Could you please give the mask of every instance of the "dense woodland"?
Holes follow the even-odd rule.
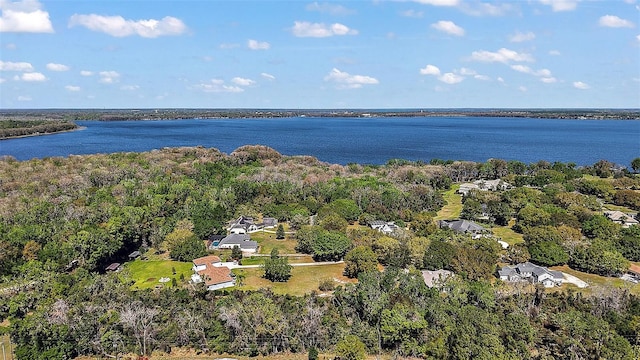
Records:
[[[527,261],[546,266],[566,264],[583,272],[616,277],[640,259],[640,227],[623,228],[602,215],[603,205],[610,204],[637,212],[640,208],[640,158],[633,161],[630,170],[618,169],[605,160],[588,167],[541,161],[534,164],[492,159],[484,163],[434,160],[428,163],[393,160],[380,166],[326,164],[311,157],[286,157],[265,146],[245,146],[228,155],[214,149],[198,148],[160,149],[145,153],[123,153],[40,159],[21,162],[7,157],[0,162],[0,320],[16,345],[15,354],[19,359],[64,359],[83,355],[111,357],[126,352],[144,354],[184,347],[203,351],[250,355],[287,352],[336,354],[346,359],[361,359],[364,353],[439,359],[546,359],[577,358],[637,359],[640,354],[640,298],[623,287],[594,288],[585,293],[565,288],[552,291],[527,284],[505,284],[495,278],[497,265]],[[187,262],[206,253],[202,240],[213,234],[223,234],[226,222],[240,215],[275,217],[296,232],[297,251],[313,255],[316,260],[345,260],[345,274],[359,281],[336,287],[329,297],[312,293],[301,297],[275,294],[268,289],[257,291],[209,291],[180,282],[176,286],[153,290],[132,290],[125,274],[104,272],[105,265],[123,260],[133,251],[168,252],[172,258]],[[503,192],[473,192],[464,198],[461,217],[492,227],[507,226],[522,234],[525,242],[503,251],[494,238],[475,239],[438,228],[432,217],[444,206],[443,192],[460,182],[500,178],[515,186]],[[420,269],[450,269],[457,275],[437,287],[426,288]],[[362,225],[372,220],[394,221],[402,229],[389,237]]]
[[[2,120],[0,123],[0,139],[4,139],[16,137],[46,134],[72,130],[79,128],[75,123],[68,121],[44,120]]]

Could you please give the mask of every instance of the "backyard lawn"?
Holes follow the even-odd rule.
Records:
[[[345,264],[334,264],[330,265],[308,266],[294,267],[291,272],[292,276],[287,282],[272,282],[262,278],[263,270],[259,268],[235,269],[232,271],[237,275],[244,274],[243,285],[238,289],[245,290],[256,290],[262,288],[270,288],[274,293],[300,296],[318,290],[319,283],[326,279],[333,279],[336,286],[346,282],[354,282],[357,280],[346,278],[343,274]]]
[[[181,274],[184,275],[185,281],[189,280],[192,273],[192,263],[172,261],[168,260],[141,260],[139,259],[132,262],[129,262],[124,265],[124,270],[134,282],[132,290],[153,288],[157,286],[171,286],[171,281],[164,283],[159,282],[160,278],[175,278],[179,284]],[[175,275],[172,273],[175,268]]]
[[[589,287],[580,290],[587,293],[593,292],[595,287],[609,287],[626,288],[630,290],[630,292],[636,295],[640,295],[640,284],[636,284],[617,278],[600,276],[598,275],[586,273],[571,269],[566,265],[560,266],[551,267],[552,270],[558,270],[577,277],[582,280],[588,283]]]
[[[270,254],[273,248],[277,248],[280,254],[291,254],[296,253],[295,248],[297,241],[294,239],[292,234],[287,234],[285,239],[277,240],[275,233],[266,232],[262,231],[259,231],[251,234],[251,240],[257,241],[260,244],[259,253],[264,254]]]
[[[492,231],[495,236],[500,238],[511,246],[515,244],[524,242],[522,234],[517,233],[510,228],[515,224],[515,220],[513,218],[509,223],[509,225],[504,227],[496,226],[492,227]]]

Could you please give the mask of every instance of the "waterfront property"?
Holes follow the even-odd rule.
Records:
[[[473,190],[482,191],[493,191],[506,190],[512,187],[510,184],[499,179],[493,180],[478,180],[471,183],[464,183],[459,186],[458,192],[464,196],[468,195],[469,192]]]

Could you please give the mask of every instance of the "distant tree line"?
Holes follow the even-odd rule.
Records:
[[[59,121],[35,120],[31,121],[9,120],[4,120],[0,122],[0,139],[4,139],[8,138],[38,134],[45,134],[72,130],[79,127],[73,122]]]

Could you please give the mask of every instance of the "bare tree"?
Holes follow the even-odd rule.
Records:
[[[125,327],[131,329],[137,341],[139,346],[142,350],[143,355],[147,355],[147,345],[152,339],[154,332],[156,323],[154,321],[155,316],[159,314],[159,310],[155,308],[147,308],[140,300],[132,303],[125,309],[120,312],[120,321]]]

